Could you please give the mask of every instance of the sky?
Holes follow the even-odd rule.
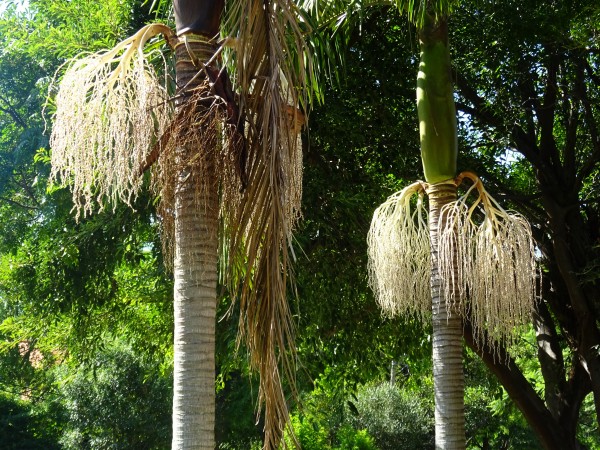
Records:
[[[17,6],[17,10],[24,10],[27,6],[28,4],[28,0],[0,0],[0,14],[1,14],[6,10],[9,5],[16,4]]]

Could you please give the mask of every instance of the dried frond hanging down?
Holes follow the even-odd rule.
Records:
[[[512,345],[516,339],[515,328],[526,323],[530,320],[535,298],[537,267],[533,240],[530,225],[520,214],[505,211],[485,190],[479,178],[473,174],[465,172],[456,180],[460,183],[464,177],[472,180],[473,184],[462,197],[442,210],[447,217],[446,228],[440,231],[439,253],[440,257],[440,273],[444,282],[446,297],[448,299],[453,286],[457,286],[460,297],[453,300],[458,308],[472,321],[475,337],[481,342],[486,335],[487,344],[493,347],[496,342]],[[473,192],[476,199],[472,204],[468,203]]]
[[[426,324],[431,314],[430,275],[431,269],[429,229],[427,222],[427,210],[423,203],[425,192],[422,182],[417,182],[392,195],[381,205],[375,211],[367,238],[369,283],[375,294],[376,299],[385,313],[391,316],[402,314],[414,314]],[[413,200],[416,195],[417,199],[413,207]]]
[[[130,205],[143,181],[139,171],[153,147],[167,127],[172,111],[165,86],[159,80],[155,69],[148,61],[143,49],[148,40],[160,33],[170,39],[173,35],[167,26],[154,24],[143,28],[133,36],[116,45],[112,50],[95,53],[71,61],[60,82],[55,100],[56,106],[50,143],[52,150],[52,163],[51,180],[72,185],[73,195],[77,216],[92,213],[96,203],[101,210],[107,203],[116,204],[118,199]]]
[[[277,449],[285,426],[289,424],[289,415],[281,383],[284,378],[293,387],[295,372],[293,349],[293,325],[286,295],[291,288],[292,234],[301,213],[300,204],[302,192],[302,157],[296,124],[302,115],[299,108],[306,110],[312,97],[310,93],[316,86],[310,53],[299,26],[297,6],[290,0],[251,0],[243,2],[232,2],[226,12],[225,28],[233,43],[231,53],[235,63],[231,72],[233,83],[239,93],[240,110],[245,119],[247,154],[247,185],[239,208],[229,209],[223,213],[227,228],[231,234],[228,253],[229,261],[229,286],[239,299],[241,311],[240,320],[241,337],[248,346],[252,367],[260,373],[259,403],[265,407],[265,448]],[[237,261],[245,261],[247,269],[239,272]]]

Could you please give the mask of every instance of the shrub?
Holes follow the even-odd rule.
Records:
[[[95,449],[157,450],[169,448],[171,437],[171,398],[170,381],[160,376],[156,367],[143,361],[132,351],[126,348],[113,348],[105,351],[96,357],[93,368],[81,368],[70,382],[66,383],[63,392],[68,419],[61,442],[65,450]]]
[[[349,415],[349,421],[355,429],[366,429],[374,439],[377,446],[382,450],[395,450],[434,449],[434,424],[433,409],[428,401],[411,392],[403,390],[388,383],[373,385],[367,385],[359,390],[355,400],[352,404],[354,413]]]
[[[348,425],[344,425],[339,431],[337,436],[339,441],[339,446],[333,450],[378,450],[375,444],[373,437],[369,435],[368,430],[356,430]]]

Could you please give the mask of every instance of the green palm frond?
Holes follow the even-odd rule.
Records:
[[[410,22],[420,29],[429,21],[437,22],[447,19],[459,3],[459,0],[334,0],[328,1],[304,0],[299,4],[302,9],[309,12],[321,26],[336,30],[348,25],[348,22],[355,22],[356,18],[360,18],[370,9],[386,6],[394,6],[402,13],[406,14]]]
[[[330,0],[326,1],[312,0],[300,0],[299,5],[300,10],[304,12],[304,22],[310,24],[310,41],[315,57],[315,66],[319,69],[318,73],[327,80],[339,83],[344,71],[344,54],[348,48],[351,37],[357,28],[360,29],[361,25],[370,14],[385,8],[395,8],[402,14],[406,14],[409,23],[413,24],[419,30],[429,26],[433,27],[445,21],[458,4],[458,0],[429,1],[423,0]]]
[[[400,11],[406,13],[409,19],[418,29],[422,29],[429,21],[436,23],[447,19],[458,4],[458,0],[393,0],[393,2]]]

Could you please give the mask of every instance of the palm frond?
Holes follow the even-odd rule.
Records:
[[[393,2],[400,11],[406,13],[409,19],[418,29],[422,29],[427,23],[436,23],[447,19],[458,4],[460,0],[392,0]]]
[[[233,269],[229,274],[229,287],[238,294],[241,311],[241,336],[248,346],[252,365],[260,374],[259,398],[265,409],[265,448],[277,448],[289,419],[285,396],[281,383],[284,378],[293,385],[295,371],[293,342],[294,328],[287,298],[292,282],[291,263],[294,257],[292,246],[292,233],[301,214],[300,205],[302,190],[302,156],[298,136],[303,114],[318,93],[318,84],[310,50],[306,43],[299,21],[299,12],[293,1],[285,0],[270,1],[253,0],[233,3],[227,11],[225,27],[232,42],[232,58],[235,62],[231,73],[234,86],[238,89],[240,109],[246,121],[247,171],[248,182],[240,206],[224,214],[230,234],[229,258],[246,261],[248,269],[241,274]]]
[[[300,8],[310,13],[321,27],[325,27],[337,31],[360,22],[363,16],[370,10],[387,6],[395,6],[401,13],[405,13],[410,21],[419,29],[429,22],[437,22],[447,19],[459,3],[459,0],[333,0],[324,2],[315,0],[302,0],[300,4]]]
[[[308,0],[301,0],[298,7],[303,13],[303,22],[309,24],[310,44],[313,50],[318,73],[328,82],[334,81],[339,84],[344,72],[345,64],[344,55],[348,48],[349,42],[353,34],[371,14],[384,8],[394,8],[407,16],[409,22],[415,25],[419,29],[423,28],[426,23],[433,24],[438,23],[447,18],[458,4],[458,0],[438,0],[434,1],[418,0],[332,0],[325,1]]]

